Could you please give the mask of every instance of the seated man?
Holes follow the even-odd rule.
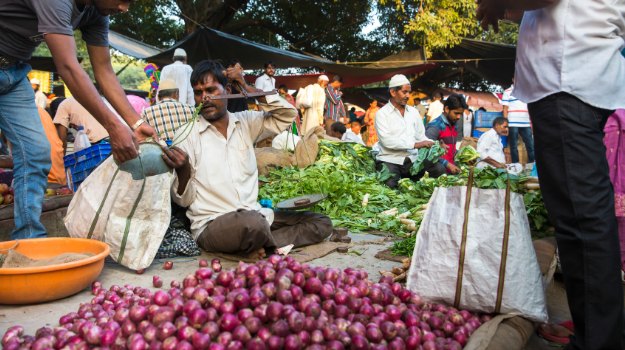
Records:
[[[59,106],[53,121],[56,127],[57,133],[63,144],[63,149],[67,150],[67,137],[69,128],[74,127],[83,126],[91,144],[95,144],[110,136],[107,131],[75,98],[71,97],[64,100]]]
[[[506,118],[502,117],[498,117],[493,122],[493,128],[481,135],[477,144],[477,150],[480,155],[480,161],[477,165],[478,168],[483,168],[488,166],[505,169],[506,168],[504,151],[501,136],[508,136],[508,122]]]
[[[179,101],[179,90],[174,80],[164,80],[160,82],[157,97],[157,104],[143,110],[141,117],[156,130],[158,136],[167,140],[173,140],[176,130],[182,125],[187,123],[192,119],[194,111],[193,107]]]
[[[259,90],[246,84],[241,73],[229,67],[224,77],[222,65],[208,60],[197,64],[190,78],[197,106],[202,105],[199,120],[185,139],[176,147],[165,149],[163,157],[166,163],[175,170],[175,178],[171,191],[174,202],[184,207],[188,207],[187,214],[191,222],[191,231],[199,246],[207,251],[248,255],[253,258],[262,258],[266,251],[292,244],[297,247],[321,242],[332,233],[332,222],[327,216],[311,212],[272,211],[261,207],[257,201],[258,193],[258,173],[253,143],[269,134],[276,134],[290,126],[297,113],[295,108],[281,98],[267,106],[265,97],[258,98],[265,112],[247,111],[232,113],[227,111],[228,100],[210,98],[225,94],[226,76],[237,81],[247,92],[255,92]]]
[[[457,122],[462,118],[464,111],[468,107],[464,98],[460,95],[456,94],[452,94],[445,100],[442,114],[427,124],[425,135],[432,140],[438,140],[445,146],[447,150],[446,154],[441,157],[441,163],[446,168],[448,173],[457,174],[461,171],[454,163],[454,159],[456,152],[456,145],[459,133],[456,127]]]
[[[341,140],[347,142],[351,142],[358,143],[364,146],[365,146],[361,133],[360,133],[362,125],[359,121],[354,121],[349,124],[349,129],[347,129],[345,133],[342,137]]]
[[[386,181],[386,185],[392,188],[396,188],[400,179],[409,177],[416,181],[427,171],[431,177],[438,177],[445,173],[445,167],[439,162],[425,162],[423,171],[415,176],[410,176],[410,170],[418,154],[418,149],[432,147],[435,143],[425,135],[425,129],[420,115],[416,108],[407,105],[411,90],[410,81],[403,75],[394,75],[390,81],[389,86],[390,98],[388,103],[377,111],[375,118],[375,126],[379,140],[377,148],[379,152],[376,157],[376,165],[379,170],[385,165],[394,176]]]

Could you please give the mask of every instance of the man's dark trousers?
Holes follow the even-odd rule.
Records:
[[[527,105],[534,127],[537,169],[545,204],[555,228],[562,269],[569,305],[575,326],[575,334],[567,349],[591,350],[606,349],[617,350],[622,349],[623,305],[623,289],[620,273],[620,255],[614,205],[614,195],[609,176],[603,137],[603,127],[610,112],[590,106],[570,94],[557,93]]]

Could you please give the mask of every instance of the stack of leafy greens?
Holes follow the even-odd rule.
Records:
[[[409,179],[401,179],[397,190],[392,189],[383,184],[390,176],[386,168],[379,172],[375,171],[375,163],[370,149],[354,143],[333,142],[322,140],[319,145],[320,150],[318,160],[312,165],[304,169],[293,167],[275,169],[266,176],[258,178],[263,184],[260,188],[259,198],[269,198],[275,203],[298,196],[316,193],[327,194],[328,198],[310,209],[327,214],[336,226],[345,227],[354,232],[367,231],[381,231],[393,233],[405,239],[394,244],[393,253],[400,255],[411,255],[414,248],[415,236],[414,230],[401,223],[398,215],[388,215],[384,213],[390,209],[397,213],[404,213],[403,219],[413,220],[418,230],[425,207],[436,187],[465,186],[470,173],[467,167],[462,167],[462,173],[456,176],[444,175],[435,179],[425,175],[420,181],[414,182]],[[475,169],[474,178],[474,185],[479,188],[488,189],[505,189],[509,178],[512,191],[521,191],[524,179],[509,174],[503,170],[488,167],[483,169]],[[546,229],[547,218],[540,192],[527,192],[524,197],[533,230],[542,231]]]
[[[437,140],[432,147],[428,148],[421,148],[417,150],[418,154],[416,160],[414,161],[410,170],[410,175],[414,176],[420,173],[424,169],[426,161],[433,163],[437,161],[440,157],[446,153],[445,149]]]
[[[480,157],[480,156],[476,149],[469,145],[461,148],[455,155],[454,160],[456,165],[474,165]]]

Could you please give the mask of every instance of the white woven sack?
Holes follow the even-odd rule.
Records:
[[[110,247],[110,257],[120,264],[134,270],[146,268],[151,264],[163,239],[171,218],[170,189],[173,176],[169,173],[147,177],[143,180],[133,180],[130,174],[119,170],[112,157],[109,157],[83,182],[70,203],[64,222],[71,237],[96,239],[107,243]]]
[[[541,275],[532,242],[525,206],[521,195],[509,192],[509,216],[506,215],[506,190],[488,190],[472,188],[469,206],[466,208],[467,187],[435,188],[418,233],[410,270],[408,274],[407,288],[428,300],[474,311],[518,315],[540,322],[547,321],[546,303]],[[510,222],[506,253],[502,254],[504,247],[506,222]],[[467,235],[463,241],[465,226]],[[469,214],[465,223],[466,209]]]

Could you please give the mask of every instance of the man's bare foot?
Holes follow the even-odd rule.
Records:
[[[248,255],[249,260],[250,259],[257,260],[261,260],[266,257],[266,253],[264,249],[265,248],[261,248],[257,250]]]

